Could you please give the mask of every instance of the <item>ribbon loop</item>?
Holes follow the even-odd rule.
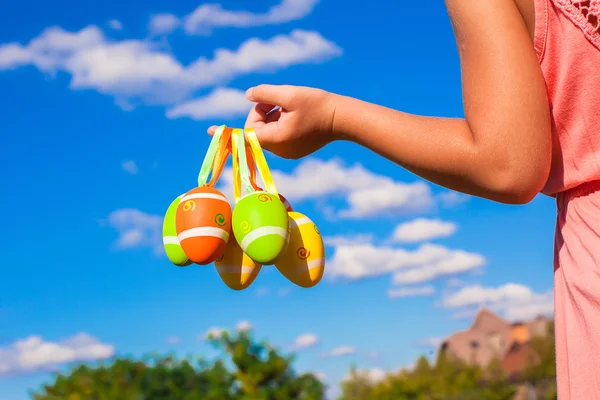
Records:
[[[231,153],[231,139],[233,128],[225,128],[222,133],[217,150],[216,151],[212,168],[212,172],[210,181],[206,184],[210,187],[214,187],[218,181],[229,156]]]
[[[202,164],[201,169],[198,176],[198,187],[205,185],[215,160],[215,156],[219,145],[222,134],[226,127],[225,125],[220,125],[217,129],[212,138],[208,149]]]
[[[246,138],[249,143],[253,156],[255,162],[259,173],[265,185],[267,191],[275,196],[279,196],[277,189],[275,185],[269,168],[263,152],[255,132],[254,128],[246,128],[244,132]]]

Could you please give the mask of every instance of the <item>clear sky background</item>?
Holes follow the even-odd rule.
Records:
[[[410,365],[420,353],[431,354],[440,338],[468,326],[475,311],[484,304],[512,321],[552,313],[552,254],[555,206],[552,199],[540,196],[526,206],[508,206],[457,194],[428,183],[358,146],[336,142],[304,160],[290,161],[267,154],[278,187],[295,208],[315,220],[327,242],[326,277],[311,290],[297,288],[272,267],[264,267],[253,286],[240,293],[225,287],[213,266],[176,268],[163,256],[160,233],[163,213],[174,198],[193,187],[209,140],[205,129],[213,123],[241,127],[250,106],[242,94],[248,87],[261,83],[309,85],[417,114],[463,117],[459,64],[453,35],[443,2],[370,2],[323,0],[224,1],[219,4],[194,1],[54,1],[24,0],[0,5],[0,169],[4,231],[0,284],[0,400],[21,400],[68,362],[124,355],[141,356],[151,351],[212,354],[204,335],[210,330],[252,326],[256,336],[297,354],[297,370],[317,372],[334,391],[352,363],[375,376]],[[231,171],[226,170],[219,186],[230,196]]]

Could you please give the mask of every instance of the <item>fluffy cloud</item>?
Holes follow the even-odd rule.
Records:
[[[367,170],[361,165],[346,166],[341,160],[337,158],[325,161],[312,157],[304,159],[290,174],[275,170],[272,171],[273,178],[277,185],[278,189],[292,204],[311,198],[321,198],[339,196],[344,196],[349,207],[338,212],[338,217],[358,219],[374,217],[389,213],[412,213],[428,211],[436,204],[429,184],[421,180],[410,183],[398,182],[389,177],[376,174]],[[231,198],[233,193],[233,175],[230,167],[222,174],[220,189]]]
[[[236,326],[236,329],[241,332],[245,332],[249,331],[253,328],[252,324],[248,321],[242,320],[244,321],[240,321]]]
[[[438,197],[443,206],[449,207],[453,207],[464,203],[469,200],[470,196],[462,193],[452,191],[448,191],[441,193]]]
[[[139,171],[138,167],[135,161],[131,160],[127,160],[129,161],[123,161],[121,165],[123,170],[130,174],[134,175],[135,174]]]
[[[339,346],[341,347],[336,347],[331,350],[330,351],[321,353],[322,358],[323,357],[336,357],[348,355],[353,354],[357,351],[355,348],[351,346]]]
[[[328,377],[325,373],[321,372],[315,372],[314,375],[318,379],[323,382],[327,380],[328,378]]]
[[[356,244],[360,244],[371,243],[374,241],[374,234],[357,234],[352,236],[344,236],[342,235],[326,237],[323,238],[325,245],[330,246],[351,246]]]
[[[463,250],[452,250],[442,247],[430,246],[426,247],[432,254],[438,252],[443,252],[446,254],[429,263],[403,271],[399,271],[394,274],[393,283],[398,284],[414,284],[434,280],[438,278],[471,271],[477,269],[485,264],[485,258],[481,255],[467,252]]]
[[[432,337],[424,339],[419,343],[423,346],[436,348],[442,343],[443,339],[444,338],[435,337]]]
[[[181,338],[177,336],[171,336],[167,338],[166,341],[169,344],[177,344],[181,342]]]
[[[139,101],[151,104],[173,104],[184,102],[197,90],[225,83],[241,75],[266,71],[274,71],[294,64],[320,62],[341,54],[341,49],[314,31],[293,30],[289,35],[278,35],[266,40],[251,38],[242,43],[236,50],[217,49],[212,59],[200,57],[185,66],[159,44],[151,41],[131,40],[114,41],[108,39],[97,26],[89,26],[77,32],[68,32],[59,27],[48,28],[26,45],[11,43],[0,45],[0,71],[33,64],[41,71],[52,74],[62,70],[71,75],[71,89],[92,89],[115,97],[117,104],[130,108]]]
[[[163,216],[148,214],[136,209],[121,209],[113,212],[108,216],[108,223],[119,232],[119,236],[115,243],[118,249],[128,249],[138,247],[144,247],[153,249],[156,254],[161,254],[165,252],[162,245],[162,231]]]
[[[292,347],[297,350],[309,348],[313,347],[317,345],[319,341],[319,339],[315,334],[311,333],[308,333],[301,335],[296,338]]]
[[[177,105],[167,110],[166,116],[171,119],[186,117],[196,120],[204,120],[213,118],[218,119],[224,119],[247,115],[252,107],[252,103],[247,99],[244,92],[239,90],[227,88],[217,88],[206,96],[191,100]]]
[[[211,33],[214,28],[223,27],[230,27],[245,28],[273,24],[278,24],[292,21],[300,19],[308,15],[313,9],[319,0],[282,0],[281,3],[272,7],[264,14],[254,13],[246,11],[233,11],[225,10],[218,4],[203,4],[198,7],[190,14],[183,18],[183,26],[186,34],[206,35]]]
[[[167,13],[162,13],[151,16],[149,24],[148,29],[151,35],[166,35],[172,32],[180,26],[180,22],[179,18],[174,15]]]
[[[435,290],[433,286],[423,286],[419,287],[409,287],[393,288],[388,290],[388,297],[391,298],[414,297],[417,296],[429,296],[435,293]]]
[[[395,242],[418,242],[431,240],[437,238],[441,238],[450,236],[456,232],[457,228],[454,223],[442,221],[438,219],[431,219],[419,218],[412,221],[401,224],[396,227],[391,239]]]
[[[335,247],[333,255],[327,262],[328,267],[327,274],[333,278],[339,277],[354,280],[388,274],[393,274],[393,284],[416,284],[459,273],[475,270],[485,264],[485,258],[481,255],[460,250],[452,250],[440,245],[425,244],[413,250],[383,246],[379,247],[371,244],[355,245],[350,246],[344,245]]]
[[[475,314],[478,308],[482,306],[486,306],[502,314],[506,318],[510,320],[527,320],[533,318],[538,315],[551,315],[553,312],[553,293],[550,291],[543,293],[537,293],[530,288],[520,284],[512,283],[508,283],[498,287],[486,287],[478,285],[468,286],[463,288],[457,292],[448,295],[443,299],[442,304],[445,308],[452,309],[461,309],[456,316],[463,317],[469,317]]]
[[[219,327],[210,327],[205,334],[205,335],[198,338],[199,340],[203,340],[220,337],[223,333],[227,332],[227,330],[223,328]]]
[[[380,368],[371,368],[369,369],[359,369],[355,370],[355,376],[361,378],[368,380],[372,383],[376,383],[382,381],[390,373]],[[354,377],[349,372],[341,381],[346,381],[350,380]]]
[[[28,373],[44,370],[50,370],[67,363],[90,361],[111,358],[115,352],[114,346],[102,343],[94,337],[83,332],[61,341],[53,342],[45,341],[42,337],[34,336],[18,340],[6,347],[0,347],[0,375]]]
[[[108,25],[111,29],[119,31],[123,29],[121,22],[115,19],[113,19],[108,22]]]

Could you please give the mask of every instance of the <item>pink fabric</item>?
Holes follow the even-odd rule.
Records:
[[[558,400],[585,400],[600,399],[600,31],[596,26],[594,18],[600,14],[600,0],[583,1],[575,0],[534,0],[536,7],[535,47],[546,82],[552,114],[553,156],[550,176],[543,192],[550,195],[556,195],[558,213],[556,226],[554,280]]]
[[[542,193],[552,195],[577,186],[582,183],[600,179],[600,33],[588,33],[588,37],[594,37],[599,47],[597,49],[583,32],[588,28],[574,24],[574,17],[570,17],[572,9],[565,6],[574,0],[535,0],[536,10],[535,46],[546,82],[553,120],[553,156],[550,177]]]
[[[558,400],[585,400],[600,399],[600,180],[557,195],[558,212],[555,242],[554,287],[554,301]]]

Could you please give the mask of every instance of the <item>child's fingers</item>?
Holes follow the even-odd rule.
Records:
[[[216,125],[212,125],[214,126],[210,126],[207,130],[207,133],[211,136],[213,136],[216,131],[218,127]]]
[[[260,123],[264,123],[267,118],[267,114],[273,107],[273,106],[260,103],[255,105],[250,111],[247,118],[245,126],[249,126],[253,127]]]
[[[270,104],[274,104],[286,109],[288,109],[292,98],[296,89],[294,86],[284,85],[261,85],[248,89],[245,96],[251,101],[258,103]]]

